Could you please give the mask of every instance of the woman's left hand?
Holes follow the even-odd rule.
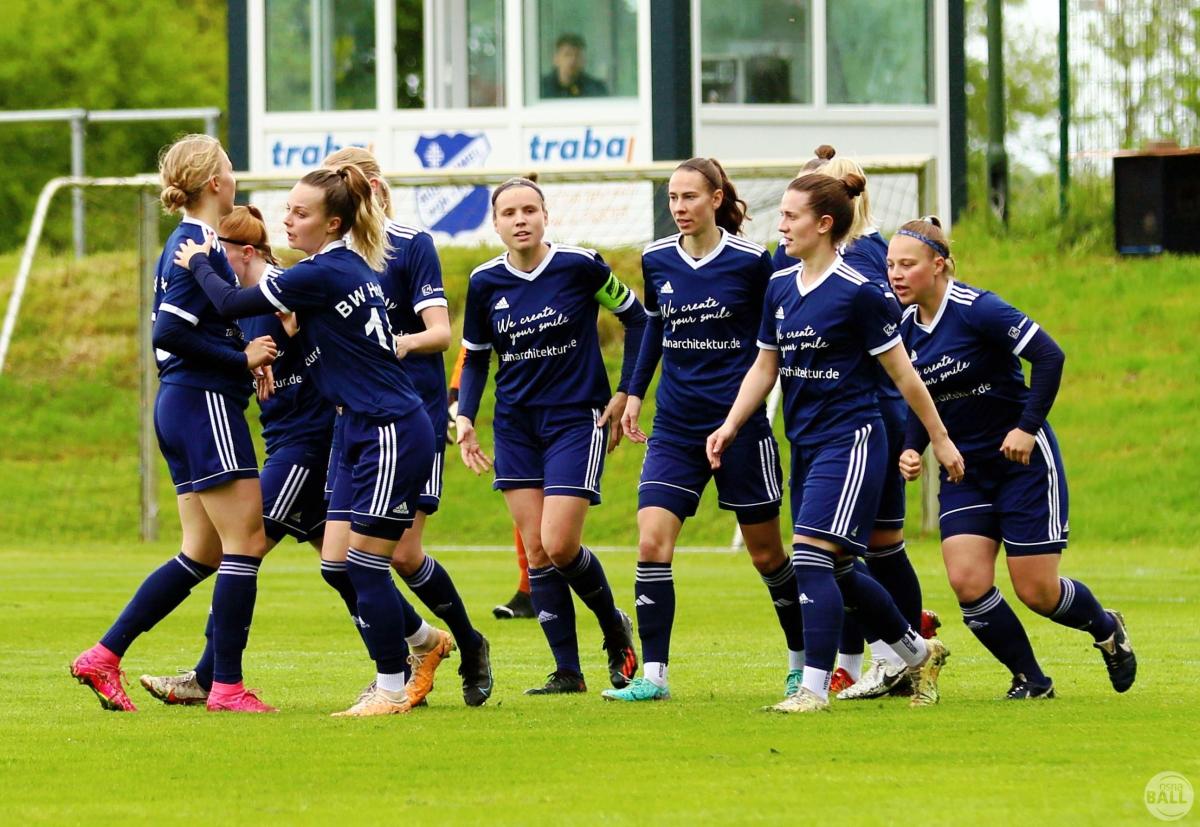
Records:
[[[191,261],[194,256],[199,253],[207,254],[211,251],[213,244],[213,237],[206,237],[204,244],[197,244],[193,239],[186,239],[180,246],[175,256],[174,263],[186,270],[191,270]]]
[[[620,443],[623,433],[619,419],[624,412],[628,396],[625,392],[616,392],[596,422],[596,428],[608,424],[610,432],[607,453],[611,454]]]
[[[1029,465],[1032,452],[1035,445],[1035,436],[1015,427],[1006,436],[1000,450],[1006,459],[1025,465]]]

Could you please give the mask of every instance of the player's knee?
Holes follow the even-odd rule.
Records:
[[[781,544],[752,544],[747,543],[747,551],[751,561],[757,571],[765,574],[777,571],[789,558],[783,551]]]
[[[638,545],[638,562],[649,562],[666,563],[671,561],[673,552],[673,544],[669,538],[656,533],[652,532],[640,534]]]
[[[950,585],[960,603],[969,603],[979,599],[992,588],[994,580],[990,572],[973,571],[969,569],[949,569],[947,573]]]
[[[1014,581],[1014,588],[1018,597],[1024,605],[1038,614],[1047,615],[1054,611],[1057,605],[1060,594],[1059,581],[1055,578],[1051,580],[1024,581],[1018,580]]]
[[[413,575],[417,572],[421,565],[424,557],[423,553],[413,553],[413,550],[402,549],[403,543],[401,543],[393,554],[392,559],[392,568],[402,577],[408,577]]]

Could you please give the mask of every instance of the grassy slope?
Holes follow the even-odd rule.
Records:
[[[1061,340],[1069,353],[1067,378],[1054,415],[1071,473],[1074,539],[1067,568],[1129,616],[1142,665],[1139,684],[1128,696],[1114,697],[1084,637],[1019,612],[1062,697],[1054,703],[1013,708],[994,703],[1005,676],[959,623],[931,542],[914,543],[914,559],[953,652],[939,709],[913,713],[894,702],[839,707],[820,719],[780,720],[753,711],[773,699],[783,674],[779,635],[756,578],[739,555],[688,555],[678,564],[679,611],[673,650],[673,702],[648,708],[604,707],[594,695],[602,687],[597,634],[583,613],[580,626],[591,697],[529,700],[518,694],[548,669],[537,626],[480,620],[496,651],[497,697],[489,709],[465,710],[457,703],[453,675],[445,676],[429,710],[404,720],[341,722],[323,716],[347,702],[369,675],[356,639],[306,553],[289,545],[267,564],[247,666],[250,680],[286,710],[278,719],[237,720],[142,703],[139,716],[101,715],[88,693],[67,683],[64,664],[108,624],[135,584],[175,542],[169,490],[163,480],[164,540],[153,547],[127,547],[137,524],[134,264],[124,255],[40,267],[0,389],[0,607],[6,660],[6,713],[0,717],[0,802],[16,819],[46,822],[216,813],[233,822],[325,823],[335,818],[514,823],[607,821],[780,821],[817,807],[822,817],[882,820],[900,812],[926,823],[998,823],[1069,816],[1072,824],[1146,821],[1141,789],[1151,775],[1168,768],[1200,780],[1196,751],[1200,640],[1190,608],[1200,597],[1191,501],[1198,487],[1195,322],[1197,262],[1179,259],[1124,261],[1096,254],[1072,258],[962,233],[958,242],[965,280],[994,289],[1028,311]],[[429,532],[434,542],[505,543],[509,526],[498,497],[451,461],[447,466],[448,504]],[[125,664],[132,674],[187,666],[194,654],[210,592],[209,584],[135,648]],[[622,447],[605,475],[605,504],[590,516],[589,537],[598,544],[631,544],[638,452]],[[508,554],[441,554],[476,614],[512,591],[513,570]],[[709,501],[683,537],[690,544],[725,544],[731,524]],[[603,556],[621,603],[628,606],[634,555],[612,552]],[[468,263],[448,256],[446,270],[458,296]],[[16,265],[14,257],[0,257],[0,295]],[[636,283],[636,260],[617,263]]]

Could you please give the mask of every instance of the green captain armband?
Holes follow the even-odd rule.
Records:
[[[600,305],[615,313],[620,311],[628,304],[631,294],[630,288],[622,283],[615,274],[610,273],[609,277],[599,291],[595,293],[594,297]]]

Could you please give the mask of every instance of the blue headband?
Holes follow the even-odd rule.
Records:
[[[950,254],[948,248],[943,244],[925,235],[912,230],[904,229],[897,230],[897,235],[902,235],[914,238],[922,242],[927,245],[944,258],[949,258]]]

